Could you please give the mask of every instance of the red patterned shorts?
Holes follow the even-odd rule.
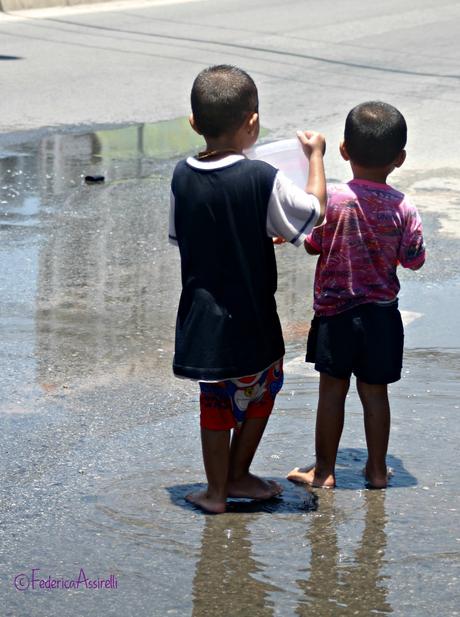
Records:
[[[200,424],[202,428],[213,430],[227,430],[239,427],[247,418],[268,418],[273,408],[276,396],[283,384],[283,362],[281,358],[265,370],[257,374],[236,379],[232,379],[218,382],[200,382]]]

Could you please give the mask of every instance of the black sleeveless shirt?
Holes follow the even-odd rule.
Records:
[[[277,285],[277,271],[273,244],[266,231],[267,209],[277,170],[264,162],[245,159],[240,159],[230,165],[208,169],[196,168],[181,160],[175,168],[171,186],[175,202],[175,228],[181,258],[182,290],[177,317],[173,370],[176,375],[202,380],[220,380],[254,374],[264,369],[284,354],[284,344],[274,296]]]

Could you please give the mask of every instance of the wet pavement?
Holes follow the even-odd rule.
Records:
[[[349,396],[335,491],[311,491],[283,480],[292,466],[312,461],[317,375],[302,359],[310,317],[314,260],[290,246],[278,246],[279,282],[278,303],[287,342],[286,379],[253,469],[283,482],[284,496],[267,503],[233,502],[227,515],[206,516],[184,503],[184,494],[203,483],[198,424],[197,391],[193,384],[171,376],[175,310],[180,288],[178,254],[167,242],[168,185],[176,159],[199,145],[184,119],[82,133],[72,129],[43,136],[22,144],[0,139],[0,332],[0,466],[2,472],[0,516],[2,617],[47,617],[89,615],[184,616],[337,616],[392,614],[412,617],[457,615],[460,537],[456,480],[459,406],[460,341],[457,310],[460,300],[460,171],[449,168],[401,171],[396,184],[414,198],[424,219],[429,261],[420,272],[401,272],[401,306],[406,324],[405,378],[391,387],[393,421],[388,463],[396,472],[388,491],[367,491],[361,473],[366,454],[361,410],[354,389]],[[49,589],[31,586],[32,569],[37,579],[77,579],[83,570],[88,579],[112,579],[112,589]],[[104,174],[103,185],[85,185],[84,175]]]

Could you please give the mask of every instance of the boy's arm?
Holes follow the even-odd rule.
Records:
[[[320,207],[320,216],[315,225],[320,225],[324,218],[326,203],[327,199],[326,182],[323,158],[325,152],[326,144],[324,136],[318,132],[310,131],[297,131],[298,138],[301,143],[305,155],[309,161],[309,169],[307,185],[305,189],[307,193],[315,195],[319,201]]]
[[[306,236],[318,221],[321,213],[319,202],[315,195],[308,194],[298,186],[293,183],[282,171],[278,171],[275,177],[267,209],[266,231],[268,236],[274,238],[275,244],[281,244],[283,239],[297,246],[301,245]]]
[[[406,200],[404,204],[406,210],[405,223],[398,256],[399,263],[405,268],[416,270],[420,269],[423,265],[425,261],[425,247],[423,235],[422,224],[420,217],[415,207]]]
[[[309,235],[305,238],[304,247],[307,253],[311,255],[320,255],[322,251],[322,240],[323,236],[324,224],[322,224],[313,228]]]
[[[169,226],[168,237],[169,243],[174,246],[178,246],[178,243],[176,234],[175,223],[175,201],[173,193],[171,189],[170,194],[170,198],[169,221]]]
[[[305,191],[298,187],[279,170],[277,174],[268,206],[267,219],[267,234],[275,239],[275,243],[280,244],[283,238],[294,245],[299,246],[313,227],[318,225],[323,221],[326,197],[324,170],[322,159],[325,146],[325,140],[323,136],[315,132],[305,131],[300,139],[306,156],[310,159],[309,177]]]
[[[304,247],[307,253],[311,255],[318,255],[322,252],[321,251],[310,243],[310,237],[307,237],[304,242]]]

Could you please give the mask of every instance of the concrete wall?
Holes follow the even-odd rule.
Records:
[[[24,9],[36,9],[48,7],[67,6],[71,6],[83,4],[92,4],[98,2],[109,2],[114,0],[0,0],[0,11],[14,11]]]

